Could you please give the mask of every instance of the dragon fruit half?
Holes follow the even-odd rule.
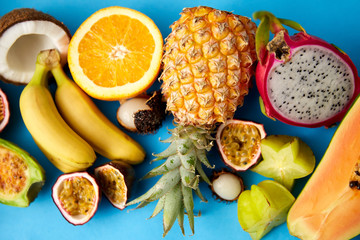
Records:
[[[279,19],[269,12],[261,11],[254,13],[254,19],[261,19],[256,35],[256,49],[259,61],[256,71],[256,82],[261,97],[260,102],[265,109],[265,114],[271,118],[275,118],[288,124],[305,127],[318,127],[323,126],[328,127],[341,120],[354,99],[360,91],[360,81],[356,68],[350,58],[338,48],[317,37],[309,35],[298,23],[285,19]],[[290,37],[283,24],[300,32]],[[269,30],[274,34],[274,38],[269,42]]]

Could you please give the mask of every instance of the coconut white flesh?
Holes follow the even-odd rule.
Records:
[[[67,60],[67,54],[70,38],[62,28],[52,22],[39,20],[40,21],[26,21],[18,23],[6,30],[0,38],[0,74],[7,79],[22,84],[28,83],[31,79],[35,69],[36,57],[41,50],[50,49],[57,49],[61,56],[61,62],[63,66]]]
[[[241,184],[237,176],[234,175],[230,173],[226,173],[222,174],[216,179],[212,182],[214,192],[220,197],[225,200],[233,200],[239,196],[241,192]]]
[[[151,108],[147,105],[146,104],[147,99],[145,98],[133,98],[128,100],[121,104],[118,110],[117,115],[118,120],[121,125],[128,129],[132,130],[136,130],[136,128],[134,118],[134,114],[140,110],[150,110]]]
[[[294,49],[290,61],[285,63],[276,63],[271,70],[268,79],[268,90],[270,101],[274,108],[285,117],[296,122],[309,123],[319,123],[331,118],[343,110],[350,100],[354,92],[354,75],[349,65],[334,53],[328,49],[317,45],[308,45],[300,47]]]

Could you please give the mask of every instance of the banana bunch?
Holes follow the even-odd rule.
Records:
[[[71,80],[67,76],[64,72],[60,64],[60,56],[56,49],[41,51],[37,58],[35,73],[32,79],[23,90],[20,97],[20,109],[23,120],[27,128],[38,146],[48,159],[60,170],[65,173],[85,170],[93,164],[96,158],[94,150],[105,157],[111,160],[122,160],[131,164],[137,164],[142,162],[145,157],[145,151],[139,144],[123,132],[117,127],[103,114],[86,94]],[[55,95],[55,102],[48,88],[47,78],[51,72],[58,86]]]

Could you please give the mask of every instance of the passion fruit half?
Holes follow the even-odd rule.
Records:
[[[18,207],[27,207],[37,196],[45,182],[45,172],[38,162],[25,151],[14,144],[4,139],[0,139],[0,203]]]
[[[10,114],[9,105],[6,94],[0,88],[0,132],[3,130],[8,123],[9,122]]]
[[[131,165],[121,161],[112,161],[110,162],[95,168],[95,177],[99,184],[102,191],[107,198],[113,206],[121,210],[125,208],[125,205],[130,194],[130,190],[135,179],[135,172]]]
[[[260,157],[261,151],[260,142],[266,135],[263,125],[248,121],[234,119],[220,125],[217,131],[216,138],[216,142],[224,163],[231,168],[236,171],[244,171],[248,169],[256,163]]]
[[[65,219],[70,223],[74,225],[82,225],[88,222],[94,215],[97,210],[100,199],[100,194],[99,187],[96,181],[89,173],[85,172],[76,172],[74,173],[64,174],[60,176],[55,183],[52,189],[52,197],[54,202],[58,208]]]

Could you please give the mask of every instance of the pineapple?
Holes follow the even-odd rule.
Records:
[[[211,184],[203,169],[202,164],[209,168],[213,168],[205,155],[211,148],[213,144],[211,134],[217,123],[222,122],[232,118],[237,107],[243,104],[244,97],[248,92],[249,83],[253,72],[253,64],[256,60],[255,41],[256,25],[248,18],[207,7],[185,8],[181,14],[181,18],[171,26],[172,31],[166,39],[165,50],[163,58],[163,72],[160,78],[163,82],[161,88],[167,103],[167,110],[173,112],[174,120],[177,124],[175,129],[171,130],[171,137],[163,141],[171,144],[163,153],[155,155],[157,160],[167,159],[164,163],[150,171],[144,178],[163,175],[155,185],[143,195],[128,203],[127,205],[140,203],[137,208],[142,207],[155,200],[159,200],[151,217],[155,216],[163,210],[164,237],[168,232],[177,218],[181,229],[184,235],[183,220],[186,211],[191,229],[194,234],[193,190],[203,201],[207,201],[202,195],[198,186],[200,179]]]

